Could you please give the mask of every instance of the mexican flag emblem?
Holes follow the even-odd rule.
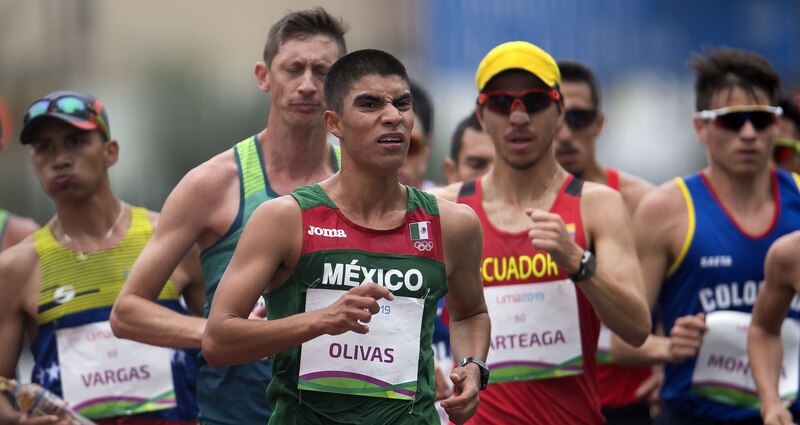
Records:
[[[410,238],[412,241],[417,240],[423,240],[430,239],[429,232],[429,226],[430,222],[425,221],[423,222],[418,222],[410,223],[409,227],[410,229]]]

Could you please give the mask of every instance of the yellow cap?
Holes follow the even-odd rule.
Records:
[[[544,50],[530,43],[522,41],[505,42],[491,50],[482,60],[476,73],[476,82],[478,90],[482,91],[486,84],[495,76],[504,71],[512,69],[519,69],[527,71],[533,74],[551,87],[555,87],[561,83],[560,71],[555,60]]]

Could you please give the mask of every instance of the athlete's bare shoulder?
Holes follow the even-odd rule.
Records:
[[[38,257],[33,236],[34,235],[30,235],[18,243],[10,247],[0,255],[0,293],[4,293],[4,299],[17,299],[27,293],[26,288],[31,279],[38,268]]]
[[[670,180],[652,189],[644,196],[637,209],[645,209],[648,214],[656,214],[664,216],[669,216],[681,211],[686,211],[686,204],[684,200],[684,196],[681,188],[675,180]]]
[[[29,235],[39,227],[37,223],[33,219],[14,215],[10,215],[3,240],[0,240],[0,251],[19,242]]]
[[[457,182],[447,185],[448,186],[435,187],[427,190],[427,192],[439,198],[453,202],[457,200],[460,191],[463,184],[462,182]]]
[[[642,178],[625,172],[619,171],[620,192],[621,192],[630,212],[633,213],[638,205],[647,193],[655,189],[655,185]]]
[[[233,149],[228,149],[190,170],[176,186],[169,197],[180,199],[183,208],[188,208],[188,212],[202,212],[207,213],[214,210],[227,201],[227,195],[234,189],[238,194],[239,173]]]
[[[652,239],[656,239],[670,247],[671,250],[679,250],[689,229],[689,209],[681,188],[675,180],[670,180],[648,192],[638,205],[634,215],[634,227],[637,233],[637,240],[641,237]]]
[[[797,268],[800,258],[800,231],[795,231],[777,239],[771,246],[768,252],[767,259],[767,267],[774,267],[784,273]]]
[[[479,218],[473,209],[467,205],[458,203],[439,197],[437,200],[442,226],[443,234],[447,237],[454,237],[459,240],[463,238],[468,238],[473,237],[477,234],[482,234]]]

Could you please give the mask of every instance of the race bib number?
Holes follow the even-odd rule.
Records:
[[[491,320],[491,335],[487,366],[491,370],[490,382],[548,379],[583,374],[581,336],[576,291],[573,283],[568,280],[554,282],[488,287],[484,288],[486,301]]]
[[[709,330],[704,334],[703,342],[698,355],[692,379],[692,391],[705,398],[729,405],[756,408],[760,406],[747,355],[747,331],[751,318],[749,313],[730,311],[716,311],[707,315],[706,322]],[[791,402],[797,399],[798,383],[798,363],[800,359],[800,324],[795,320],[786,318],[781,329],[781,336],[783,347],[783,359],[779,381],[779,395],[784,401]]]
[[[410,400],[416,397],[421,328],[424,300],[395,296],[394,300],[379,300],[380,311],[371,317],[368,334],[349,332],[337,336],[323,335],[302,344],[298,388],[304,390],[384,398]],[[338,290],[308,289],[306,301],[306,311],[317,310],[331,305],[346,292]]]
[[[177,407],[172,378],[170,349],[148,345],[114,337],[108,320],[70,328],[58,329],[56,335],[61,374],[63,397],[75,411],[89,418],[95,419],[149,412]]]

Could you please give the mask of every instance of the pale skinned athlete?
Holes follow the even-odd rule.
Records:
[[[199,347],[206,323],[206,319],[178,316],[152,302],[182,255],[196,244],[201,250],[201,260],[206,279],[206,317],[213,302],[217,285],[232,255],[243,227],[257,206],[265,201],[291,192],[296,187],[325,179],[338,169],[338,150],[327,143],[322,114],[325,109],[323,80],[330,66],[347,51],[344,39],[345,24],[320,8],[288,13],[270,29],[262,60],[256,63],[254,73],[259,89],[271,97],[266,128],[190,171],[169,195],[162,210],[161,223],[132,270],[112,315],[112,326],[116,335],[161,346]],[[270,416],[265,393],[272,371],[267,360],[217,369],[201,361],[198,382],[198,401],[201,423],[237,425],[244,423],[265,423]]]

